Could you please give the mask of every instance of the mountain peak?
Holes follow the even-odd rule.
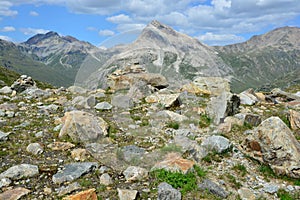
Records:
[[[163,32],[167,34],[170,34],[176,36],[177,34],[175,30],[168,26],[159,22],[160,21],[154,20],[150,22],[145,29],[156,29]]]
[[[46,34],[39,34],[35,35],[27,40],[25,43],[25,44],[32,45],[39,43],[39,42],[49,38],[56,37],[60,37],[59,34],[53,31],[49,31],[51,32],[47,32]]]

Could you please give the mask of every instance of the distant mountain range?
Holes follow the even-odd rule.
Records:
[[[139,63],[149,72],[162,74],[172,83],[179,85],[198,76],[219,76],[226,77],[231,80],[233,91],[239,92],[250,87],[264,89],[287,86],[300,82],[300,28],[288,27],[279,28],[260,36],[255,36],[243,43],[219,47],[213,46],[208,46],[189,36],[178,32],[167,26],[156,21],[152,21],[142,32],[135,42],[130,44],[117,46],[106,50],[98,48],[89,43],[78,40],[70,36],[61,36],[54,32],[35,35],[24,43],[16,44],[0,39],[0,66],[10,69],[22,74],[27,74],[36,79],[48,82],[56,86],[69,86],[75,84],[88,86],[92,88],[97,87],[106,87],[106,76],[118,69],[134,63]]]

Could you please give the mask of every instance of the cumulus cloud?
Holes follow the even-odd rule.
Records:
[[[113,16],[106,18],[107,21],[118,24],[124,23],[128,23],[132,21],[132,20],[128,15],[120,14],[119,15]]]
[[[47,33],[48,32],[50,31],[48,30],[42,29],[28,28],[21,28],[20,30],[23,34],[28,35],[43,34]]]
[[[202,42],[211,45],[224,45],[241,42],[245,40],[243,37],[232,34],[216,34],[209,32],[208,32],[203,35],[198,36],[197,39],[198,39]]]
[[[40,16],[38,15],[40,14],[35,11],[30,11],[29,14],[31,16],[35,16],[33,17],[38,16]]]
[[[12,32],[16,30],[14,27],[10,26],[7,26],[3,27],[1,30],[0,28],[0,32]]]
[[[15,10],[10,9],[13,5],[13,3],[9,1],[0,1],[0,16],[14,16],[18,14],[19,13]]]
[[[7,36],[0,35],[0,38],[1,40],[12,41],[12,38],[11,38]]]
[[[101,30],[98,32],[100,36],[113,36],[115,34],[114,31],[108,30]]]

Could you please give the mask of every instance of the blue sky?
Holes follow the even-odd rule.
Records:
[[[23,42],[37,33],[45,33],[49,31],[53,31],[57,32],[61,35],[70,35],[98,46],[110,43],[115,40],[129,40],[135,37],[141,29],[145,27],[148,23],[155,19],[176,29],[176,30],[197,38],[204,43],[211,45],[221,45],[242,42],[254,35],[261,34],[278,27],[287,26],[295,26],[300,27],[300,5],[299,0],[183,0],[72,0],[0,0],[0,39],[9,40],[15,42]]]

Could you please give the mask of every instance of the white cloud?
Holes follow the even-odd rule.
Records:
[[[103,15],[108,14],[112,14],[112,13],[122,9],[122,2],[124,1],[114,0],[103,0],[99,1],[91,0],[67,0],[69,1],[65,1],[65,3],[67,6],[72,12],[79,13],[98,14]]]
[[[136,24],[132,23],[134,24],[120,24],[117,26],[117,30],[120,32],[126,32],[136,30],[140,30],[144,28],[145,28],[146,24]]]
[[[106,18],[107,21],[118,24],[123,23],[128,23],[132,21],[132,20],[128,15],[120,14],[118,15]]]
[[[14,16],[18,14],[18,12],[14,10],[9,9],[13,6],[13,3],[8,1],[1,1],[0,4],[0,16]]]
[[[7,26],[3,27],[1,30],[0,28],[0,32],[12,32],[16,30],[14,27],[10,26]]]
[[[0,35],[0,38],[1,40],[12,41],[12,38],[11,38],[7,36]]]
[[[20,29],[23,34],[28,35],[43,34],[47,33],[48,32],[50,31],[48,30],[42,29],[28,28],[22,28]]]
[[[100,36],[113,36],[115,33],[113,31],[109,30],[101,30],[98,32]]]
[[[97,31],[99,30],[95,27],[87,27],[87,30],[90,31]]]
[[[35,11],[30,11],[29,14],[31,16],[35,16],[33,17],[38,16],[40,16],[38,15],[40,14]]]
[[[211,45],[223,45],[235,43],[241,42],[245,40],[243,37],[232,34],[216,34],[209,32],[208,32],[203,35],[198,36],[197,39],[198,39],[202,42]]]

